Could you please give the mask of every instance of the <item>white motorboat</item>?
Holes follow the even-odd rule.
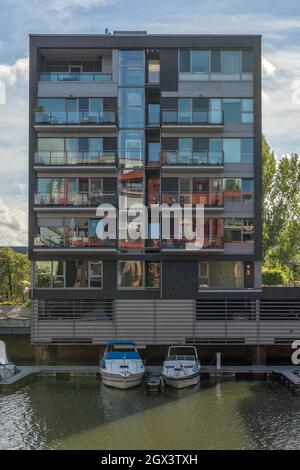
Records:
[[[103,384],[112,387],[122,389],[128,389],[140,385],[143,379],[145,372],[145,367],[142,359],[141,358],[134,341],[110,341],[107,345],[102,359],[100,363],[100,373]]]
[[[197,385],[200,381],[200,370],[201,368],[196,348],[193,346],[169,346],[168,354],[164,362],[162,372],[162,376],[165,384],[171,387],[179,389]]]

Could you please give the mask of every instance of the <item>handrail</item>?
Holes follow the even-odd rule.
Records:
[[[63,152],[55,151],[36,151],[35,154],[35,163],[42,165],[108,165],[116,164],[116,151],[61,151]]]
[[[99,239],[96,235],[94,236],[90,235],[84,236],[80,236],[76,235],[72,236],[68,236],[62,235],[61,237],[57,236],[53,236],[43,237],[39,234],[34,237],[34,247],[60,248],[101,248],[105,247],[110,248],[114,248],[116,245],[116,241],[111,239],[107,239],[103,240]]]
[[[190,110],[186,111],[178,109],[165,109],[161,111],[161,121],[163,124],[178,125],[187,125],[187,126],[195,124],[196,125],[205,125],[209,124],[214,125],[223,125],[224,121],[224,115],[223,111],[219,110],[212,111],[203,109],[194,110]]]
[[[171,239],[162,239],[162,249],[190,249],[195,242],[191,240],[187,240],[183,238],[181,239],[169,238]],[[203,236],[203,245],[201,249],[224,249],[224,237],[221,235],[217,235],[215,236]],[[196,244],[195,247],[196,249]]]
[[[40,73],[40,81],[85,81],[89,82],[93,81],[100,82],[108,82],[112,81],[112,73],[94,72],[83,72],[79,73],[69,72],[50,72],[46,73]]]
[[[162,191],[161,195],[162,203],[171,204],[177,203],[184,204],[201,204],[205,206],[214,207],[224,207],[224,195],[223,191],[203,191],[179,192]]]
[[[54,125],[70,124],[84,125],[93,124],[116,124],[117,120],[117,114],[115,110],[105,111],[100,110],[96,111],[80,111],[76,110],[72,111],[54,110],[35,110],[35,124],[56,124]]]
[[[103,203],[108,203],[115,204],[116,198],[115,193],[82,193],[70,193],[66,192],[54,194],[48,193],[40,193],[35,193],[34,204],[36,205],[45,206],[49,205],[66,206],[68,205],[73,206],[95,206],[99,205]]]
[[[162,164],[165,165],[204,166],[219,166],[224,164],[224,151],[214,152],[205,150],[197,151],[163,150],[162,153]]]

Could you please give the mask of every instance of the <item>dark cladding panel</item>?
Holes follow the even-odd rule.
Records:
[[[103,140],[103,150],[106,151],[116,151],[117,149],[117,138],[115,137],[104,137]]]
[[[161,141],[162,150],[166,150],[169,151],[173,150],[174,151],[178,150],[178,138],[176,137],[163,137],[161,140]]]
[[[178,49],[160,49],[160,85],[161,91],[178,91]]]

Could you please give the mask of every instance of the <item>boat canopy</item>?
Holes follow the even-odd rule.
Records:
[[[141,359],[140,355],[138,352],[134,351],[114,351],[112,352],[107,352],[105,355],[105,359],[108,360],[113,360],[132,359]]]
[[[135,341],[129,340],[120,340],[116,341],[109,341],[107,344],[107,346],[118,345],[131,345],[136,346],[136,345]]]

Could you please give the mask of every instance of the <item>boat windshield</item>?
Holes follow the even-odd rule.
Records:
[[[193,361],[195,360],[195,356],[193,355],[169,355],[166,360],[169,361]]]

